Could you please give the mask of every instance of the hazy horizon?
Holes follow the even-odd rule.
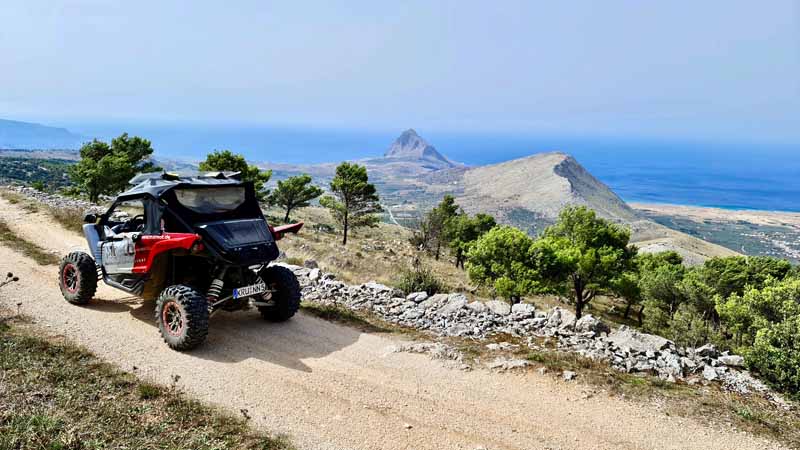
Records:
[[[481,2],[415,2],[400,4],[310,2],[302,7],[276,2],[238,2],[235,7],[211,1],[181,2],[13,1],[0,5],[0,53],[11,70],[0,71],[0,110],[6,118],[47,123],[106,122],[187,123],[381,131],[411,126],[435,132],[476,132],[577,137],[590,136],[715,141],[747,141],[800,144],[800,76],[800,8],[797,1],[783,0],[762,4],[740,1],[645,3],[629,1],[560,3],[512,1],[491,5]]]

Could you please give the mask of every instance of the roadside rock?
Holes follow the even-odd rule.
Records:
[[[417,303],[421,302],[425,300],[429,297],[427,293],[423,291],[419,292],[415,292],[410,294],[406,296],[406,300],[413,301]]]
[[[525,317],[532,317],[535,312],[535,306],[527,303],[516,303],[511,308],[511,313],[518,316]]]
[[[579,333],[587,332],[591,332],[596,335],[606,331],[606,333],[610,332],[610,328],[604,323],[590,314],[584,316],[575,323],[575,331]]]
[[[674,345],[672,342],[660,336],[643,333],[633,330],[625,326],[621,326],[618,330],[612,333],[608,337],[609,341],[617,348],[623,350],[630,350],[641,353],[660,351]]]
[[[485,303],[486,307],[495,314],[503,316],[507,315],[511,313],[511,306],[506,302],[498,300],[492,300]]]
[[[744,357],[737,355],[723,355],[718,358],[718,361],[727,366],[734,367],[744,367]]]
[[[528,361],[520,359],[509,359],[499,358],[488,364],[488,368],[494,370],[505,371],[524,368],[530,365]]]
[[[448,316],[453,314],[465,307],[467,305],[467,301],[466,297],[461,294],[452,294],[448,299],[447,304],[438,310],[438,314],[441,315]]]

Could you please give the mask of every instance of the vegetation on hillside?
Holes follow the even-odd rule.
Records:
[[[322,189],[311,184],[312,180],[310,175],[304,174],[302,175],[289,177],[284,180],[277,181],[277,188],[270,194],[268,202],[272,205],[279,206],[285,210],[284,222],[289,222],[291,212],[298,208],[309,207],[310,201],[322,195]]]
[[[139,137],[130,137],[125,133],[113,139],[110,144],[96,139],[83,145],[80,150],[81,160],[69,168],[69,175],[75,188],[80,192],[88,196],[90,201],[97,202],[101,195],[111,195],[123,190],[128,186],[129,180],[139,173],[156,171],[161,170],[150,161],[153,151],[150,141]]]
[[[382,211],[375,186],[369,182],[366,167],[353,163],[343,162],[336,169],[336,174],[330,184],[330,190],[333,196],[323,196],[319,204],[329,209],[333,217],[342,227],[342,244],[346,245],[349,230],[353,228],[376,226],[380,219],[376,214]]]
[[[68,169],[75,162],[65,160],[51,159],[7,158],[5,157],[0,160],[0,179],[6,180],[10,182],[18,183],[29,184],[40,190],[55,191],[65,188],[70,184]]]
[[[607,315],[691,347],[711,343],[744,355],[748,366],[772,384],[790,392],[800,392],[800,363],[797,349],[800,342],[800,272],[785,261],[767,257],[727,257],[710,259],[700,266],[686,267],[678,253],[639,254],[629,243],[630,230],[597,216],[587,207],[565,207],[556,221],[535,238],[514,227],[497,225],[493,217],[483,214],[471,216],[463,212],[452,196],[446,196],[424,216],[416,231],[379,229],[374,233],[359,233],[357,250],[328,245],[327,235],[338,230],[328,220],[339,227],[344,245],[354,230],[376,228],[381,208],[375,186],[370,182],[365,166],[342,162],[329,186],[331,194],[319,200],[330,215],[325,221],[319,221],[297,249],[299,255],[325,259],[346,279],[391,281],[406,292],[425,291],[431,294],[451,288],[476,292],[465,277],[489,295],[505,297],[513,303],[544,294],[554,295],[575,308],[576,316],[603,308],[613,312],[618,304],[623,312]],[[96,140],[81,148],[82,160],[69,170],[76,187],[95,201],[102,194],[118,192],[137,171],[155,169],[148,161],[153,152],[148,140],[122,135],[108,144]],[[286,221],[322,193],[308,174],[279,181],[277,189],[269,197],[272,204],[281,208],[281,215]],[[200,169],[242,171],[244,179],[253,180],[261,193],[272,172],[262,171],[229,151],[215,151],[201,164]],[[438,260],[444,256],[451,258],[449,268]],[[410,246],[385,245],[393,240]],[[295,240],[288,236],[285,242],[290,248]]]
[[[264,185],[269,182],[273,172],[270,170],[263,171],[256,166],[249,164],[242,155],[232,153],[230,150],[217,150],[207,155],[206,159],[199,164],[199,170],[204,171],[217,171],[240,172],[242,181],[253,181],[258,199],[262,201],[266,200],[268,193],[264,189]]]

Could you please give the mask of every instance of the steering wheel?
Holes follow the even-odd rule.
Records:
[[[136,231],[142,231],[144,227],[145,222],[145,218],[144,214],[139,214],[129,219],[124,222],[119,224],[112,227],[111,228],[114,233],[120,233]]]
[[[129,231],[142,231],[144,227],[145,223],[145,218],[144,214],[140,214],[135,216],[128,221],[130,229]]]

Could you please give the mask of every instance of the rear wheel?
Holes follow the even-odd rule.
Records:
[[[273,292],[265,300],[272,304],[268,306],[259,306],[259,311],[264,319],[275,322],[280,322],[288,320],[296,313],[299,308],[301,296],[301,289],[298,281],[294,273],[286,267],[278,266],[271,266],[262,270],[259,274],[261,278]]]
[[[97,286],[97,268],[92,257],[86,253],[82,252],[72,252],[63,258],[59,266],[59,286],[64,297],[67,301],[73,304],[82,305],[86,304],[92,299],[95,294]]]
[[[208,333],[209,312],[206,298],[189,286],[181,285],[173,285],[163,290],[156,302],[155,316],[159,329],[164,340],[172,349],[182,351],[194,349],[204,342]]]

